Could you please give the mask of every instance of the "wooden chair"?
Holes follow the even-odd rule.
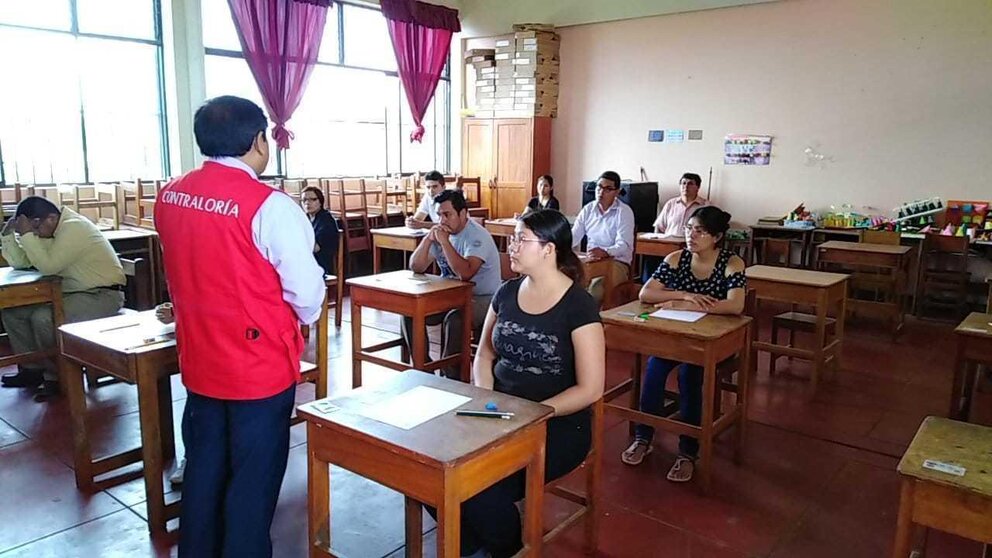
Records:
[[[762,238],[754,239],[754,248],[753,253],[756,265],[765,265],[790,268],[794,266],[792,265],[791,250],[793,241],[789,239],[771,238]]]
[[[125,307],[138,311],[143,311],[151,309],[155,306],[152,293],[152,272],[149,260],[142,258],[129,259],[121,258],[120,259],[127,281],[125,288]]]
[[[138,213],[139,219],[137,225],[139,227],[154,230],[154,208],[156,200],[161,189],[167,181],[163,180],[137,180],[137,186],[138,198],[137,202],[139,207]]]
[[[875,244],[894,245],[898,246],[901,242],[901,234],[895,231],[877,230],[867,230],[862,233],[862,242],[866,243]]]
[[[462,190],[470,208],[476,208],[481,207],[481,179],[478,177],[465,177],[459,176],[456,183],[458,188]]]
[[[366,205],[373,228],[380,226],[398,226],[403,224],[406,216],[405,207],[391,202],[390,198],[399,195],[389,193],[389,179],[365,179],[361,181],[365,196]],[[401,196],[405,197],[406,193],[402,192]]]
[[[325,275],[326,296],[324,304],[335,309],[335,324],[336,328],[341,328],[343,317],[343,304],[345,276],[344,237],[343,231],[339,227],[338,242],[338,248],[335,260],[334,275]],[[304,325],[302,331],[305,339],[309,340],[309,335],[310,329],[308,325]]]
[[[325,196],[328,202],[328,209],[339,221],[344,233],[346,250],[349,255],[353,253],[370,250],[372,245],[370,220],[364,206],[364,195],[360,189],[356,191],[346,189],[344,179],[323,179]]]
[[[604,403],[601,397],[592,407],[592,426],[590,450],[579,469],[585,469],[585,493],[578,493],[562,486],[558,480],[547,485],[546,492],[576,504],[581,507],[560,523],[546,532],[543,538],[545,543],[552,540],[580,519],[585,519],[585,552],[589,555],[594,555],[598,546],[599,502],[602,471],[603,427]]]
[[[967,269],[969,238],[928,234],[924,239],[921,252],[919,283],[918,314],[921,318],[931,309],[936,310],[941,318],[956,322],[960,320],[967,311],[967,291],[970,274]]]
[[[289,195],[298,205],[301,200],[301,194],[302,190],[305,186],[305,179],[286,179],[281,181],[281,187],[282,191]]]
[[[317,363],[312,363],[301,361],[301,377],[302,381],[315,384],[315,399],[324,399],[327,395],[328,373],[328,333],[327,329],[329,306],[325,303],[322,307],[321,313],[317,323],[317,346],[316,357]],[[295,425],[303,421],[302,417],[296,416],[295,411],[290,424]]]

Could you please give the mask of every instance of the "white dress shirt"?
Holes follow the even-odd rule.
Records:
[[[304,212],[290,196],[278,194],[274,191],[259,208],[251,223],[253,241],[260,254],[272,264],[280,278],[284,301],[292,307],[300,322],[304,324],[313,324],[319,319],[325,295],[324,272],[313,256],[315,240],[312,226]],[[210,161],[243,170],[257,180],[257,176],[253,169],[239,159],[232,157],[209,158]]]
[[[422,213],[428,216],[432,222],[436,224],[440,223],[440,219],[438,211],[438,205],[434,201],[434,196],[426,193],[421,199],[421,201],[418,207],[417,213]]]
[[[616,198],[612,206],[604,212],[600,209],[598,201],[592,201],[581,209],[572,227],[573,243],[573,248],[577,248],[581,243],[583,237],[588,237],[587,250],[594,248],[601,248],[617,261],[627,264],[631,263],[634,249],[635,221],[632,209],[620,200]]]

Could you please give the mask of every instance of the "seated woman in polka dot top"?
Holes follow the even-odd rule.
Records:
[[[720,244],[729,226],[731,215],[713,206],[697,208],[685,226],[687,249],[675,252],[667,256],[640,292],[639,299],[658,308],[699,311],[715,314],[741,314],[744,308],[746,283],[743,260],[728,250],[720,248]],[[693,425],[700,425],[702,406],[702,367],[651,356],[648,361],[640,399],[640,411],[659,415],[663,408],[666,380],[671,371],[678,367],[679,404],[681,420]],[[698,442],[696,438],[682,435],[679,442],[679,454],[667,477],[672,482],[686,482],[691,480],[698,453]],[[624,463],[637,466],[652,450],[653,426],[638,424],[635,431],[635,440],[621,456]]]

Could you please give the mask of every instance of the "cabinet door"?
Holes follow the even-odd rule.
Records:
[[[496,200],[492,209],[495,213],[495,217],[512,217],[513,213],[523,211],[532,195],[533,185],[533,127],[531,119],[505,119],[494,121],[493,140],[495,145],[494,158],[494,178],[496,185],[495,195]]]
[[[480,188],[481,206],[490,208],[490,212],[493,213],[493,202],[489,186],[489,182],[492,177],[493,147],[493,124],[491,120],[480,120],[467,118],[463,120],[462,139],[462,166],[461,175],[469,177],[479,177],[481,182]]]

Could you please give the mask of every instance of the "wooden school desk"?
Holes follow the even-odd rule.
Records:
[[[953,419],[967,421],[970,414],[971,402],[976,381],[978,364],[992,366],[992,314],[972,313],[955,329],[956,351],[951,399],[948,416]]]
[[[352,386],[358,388],[362,381],[362,362],[366,361],[399,371],[411,368],[408,364],[394,361],[372,354],[386,349],[403,346],[402,338],[367,347],[362,345],[362,307],[368,307],[413,318],[411,356],[414,369],[431,371],[456,363],[460,366],[462,380],[468,382],[470,377],[470,345],[472,337],[472,283],[430,275],[415,274],[410,271],[398,271],[348,279],[351,300],[352,350]],[[424,335],[426,317],[454,309],[462,309],[462,345],[460,353],[427,363],[423,359],[430,342]]]
[[[10,267],[0,267],[0,310],[8,308],[48,303],[52,304],[53,320],[54,327],[58,328],[64,321],[61,286],[61,278],[57,276],[45,276],[34,270],[16,270]],[[28,362],[51,358],[57,362],[62,359],[56,346],[47,351],[39,351],[0,357],[0,368],[24,362]]]
[[[988,556],[992,539],[992,471],[989,467],[988,451],[992,446],[992,428],[930,416],[925,419],[898,466],[902,484],[899,509],[892,558],[910,558],[914,526],[937,529],[986,544],[984,556]],[[963,476],[923,467],[927,461],[963,468]]]
[[[646,423],[664,431],[696,437],[701,445],[697,467],[703,491],[709,491],[714,438],[730,426],[737,424],[735,452],[739,459],[745,430],[750,364],[751,318],[746,316],[728,316],[708,315],[693,323],[654,318],[641,322],[635,318],[644,312],[654,312],[653,306],[636,301],[601,312],[608,350],[634,352],[637,356],[630,378],[607,390],[604,396],[606,410],[634,423]],[[663,416],[657,416],[636,410],[641,394],[641,355],[654,356],[702,366],[703,373],[701,426],[695,426]],[[724,385],[726,379],[718,377],[718,364],[739,354],[736,385]],[[722,414],[720,390],[736,392],[735,404]],[[633,408],[609,402],[627,391],[632,391]]]
[[[175,457],[170,376],[178,372],[178,358],[173,327],[162,324],[155,317],[154,310],[60,326],[58,336],[63,357],[60,369],[60,380],[69,402],[73,435],[76,487],[89,491],[93,490],[95,477],[140,461],[143,465],[149,529],[155,532],[166,531],[166,521],[179,516],[179,502],[165,504],[163,486],[163,461]],[[83,366],[98,369],[128,383],[137,385],[141,436],[141,447],[119,454],[93,459],[86,419],[86,396],[83,389]]]
[[[635,241],[634,253],[638,260],[638,276],[643,275],[643,262],[644,256],[650,256],[663,258],[676,251],[685,248],[685,239],[681,236],[666,236],[656,233],[637,233]]]
[[[850,266],[857,271],[883,270],[884,274],[877,276],[871,275],[872,283],[878,283],[886,293],[884,301],[879,302],[848,297],[847,303],[849,311],[880,314],[888,319],[894,338],[904,327],[904,314],[902,302],[902,296],[905,291],[910,272],[909,268],[912,248],[907,246],[835,241],[828,241],[819,245],[817,256],[818,266],[822,268],[828,265]]]
[[[408,253],[412,253],[417,247],[424,236],[428,233],[428,229],[411,229],[404,226],[373,229],[370,230],[373,241],[373,272],[377,274],[381,272],[381,253],[383,249],[398,250],[404,252],[404,262]]]
[[[508,238],[514,234],[516,225],[519,221],[514,218],[499,218],[484,221],[484,227],[494,238],[498,247],[502,251],[508,251]]]
[[[751,266],[746,269],[748,300],[747,305],[749,314],[756,317],[761,299],[794,304],[814,306],[816,310],[816,321],[813,350],[803,349],[761,341],[757,327],[752,345],[751,367],[756,368],[757,351],[768,351],[771,359],[780,355],[791,356],[813,361],[812,387],[815,392],[824,370],[825,364],[829,361],[837,369],[843,340],[847,282],[848,276],[841,274],[766,266]],[[832,306],[840,307],[834,312],[836,323],[833,339],[827,340],[827,322],[828,312]]]
[[[336,465],[402,493],[406,498],[406,557],[422,556],[422,504],[436,507],[438,514],[437,557],[458,558],[460,549],[460,504],[494,483],[526,467],[526,490],[523,533],[525,548],[523,556],[541,557],[546,425],[553,412],[551,408],[541,404],[459,382],[420,373],[397,374],[379,386],[358,389],[338,398],[301,405],[297,411],[307,422],[309,536],[311,557],[333,556],[329,504],[330,486],[329,465]],[[363,416],[362,410],[418,387],[428,387],[470,397],[460,408],[483,409],[490,400],[502,411],[516,413],[511,420],[456,416],[452,410],[407,430]],[[321,407],[326,401],[333,407]]]

